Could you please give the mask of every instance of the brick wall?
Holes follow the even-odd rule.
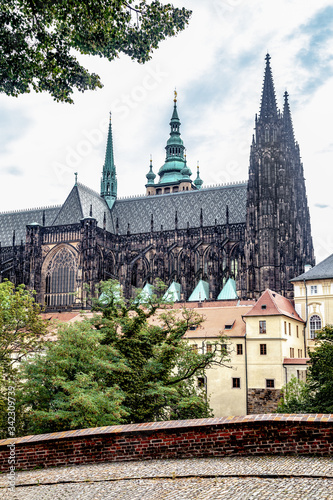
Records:
[[[141,460],[160,458],[217,457],[237,455],[290,454],[300,454],[333,455],[333,415],[292,415],[266,414],[241,417],[231,417],[148,423],[87,429],[9,439],[0,441],[0,471],[7,471],[9,467],[9,459],[15,457],[15,470],[25,470],[34,468],[108,461]]]
[[[249,389],[248,392],[248,410],[247,410],[249,414],[257,414],[261,412],[270,413],[276,411],[277,407],[282,395],[281,390],[277,389]]]

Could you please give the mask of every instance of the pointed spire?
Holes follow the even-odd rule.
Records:
[[[76,172],[74,173],[75,177],[75,186],[77,186],[77,184],[78,172]]]
[[[150,169],[146,176],[147,180],[146,188],[148,186],[154,185],[154,180],[155,182],[156,175],[153,171],[152,159],[152,155],[150,155]]]
[[[265,72],[264,81],[261,100],[260,119],[266,121],[272,118],[277,118],[278,114],[273,80],[272,73],[270,65],[270,60],[271,58],[269,54],[267,54],[265,60],[266,58],[266,65]]]
[[[284,97],[283,121],[285,135],[288,144],[294,147],[295,145],[295,140],[293,127],[290,109],[288,98],[288,92],[286,91],[285,90]]]
[[[111,209],[117,197],[117,183],[116,168],[114,163],[113,144],[112,130],[111,117],[111,111],[110,116],[109,123],[107,143],[105,161],[103,168],[101,183],[101,195],[106,201],[109,207]]]
[[[198,188],[196,189],[201,189],[203,182],[204,181],[200,178],[199,163],[198,161],[197,164],[197,176],[195,180],[194,181],[194,185]]]

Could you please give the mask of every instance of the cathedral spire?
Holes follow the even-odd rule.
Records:
[[[283,121],[284,128],[284,132],[286,137],[287,144],[293,147],[295,146],[295,140],[293,127],[290,109],[288,98],[288,92],[286,91],[285,90],[284,97]]]
[[[106,151],[105,162],[103,168],[101,183],[101,195],[106,201],[109,207],[111,209],[117,197],[117,183],[116,168],[114,163],[113,144],[112,130],[111,117],[111,111],[110,113],[109,125],[108,134]]]
[[[273,118],[274,119],[278,117],[276,99],[272,74],[270,63],[271,56],[267,53],[266,58],[266,64],[264,80],[262,93],[260,115],[260,119],[267,121]]]

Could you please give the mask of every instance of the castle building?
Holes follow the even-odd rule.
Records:
[[[295,140],[287,92],[284,96],[284,106],[282,114],[277,107],[269,55],[267,55],[260,111],[255,120],[255,131],[250,151],[249,180],[244,182],[205,188],[198,167],[196,177],[192,182],[192,172],[187,164],[185,147],[181,136],[176,93],[174,100],[165,163],[159,170],[157,183],[151,160],[146,179],[146,196],[117,199],[117,180],[113,149],[112,125],[110,119],[100,195],[77,181],[62,206],[20,211],[0,214],[0,262],[1,280],[6,278],[16,283],[24,283],[37,291],[37,300],[49,309],[78,308],[89,307],[86,294],[87,285],[93,292],[98,282],[112,278],[120,280],[126,296],[131,296],[135,289],[151,284],[158,278],[179,291],[179,300],[188,300],[199,285],[205,296],[198,295],[201,299],[214,300],[228,293],[222,293],[227,283],[239,298],[257,298],[267,287],[285,296],[292,296],[292,287],[289,280],[303,273],[305,264],[314,265],[310,220],[303,171],[298,144]]]

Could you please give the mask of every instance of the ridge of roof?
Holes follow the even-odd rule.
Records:
[[[199,190],[181,191],[154,195],[154,198],[157,197],[180,196],[178,195],[193,195],[193,193],[203,192],[211,190],[214,190],[222,188],[230,188],[239,187],[243,186],[246,187],[248,183],[247,181],[237,181],[229,183],[214,184],[203,187]],[[133,200],[145,198],[151,198],[151,196],[144,194],[140,194],[136,195],[124,196],[117,197],[117,202],[122,201]]]
[[[7,215],[23,213],[30,212],[38,210],[48,210],[62,207],[62,204],[58,204],[60,205],[53,205],[37,207],[30,208],[24,209],[17,209],[13,210],[5,211],[0,212],[0,215]]]
[[[296,277],[290,280],[290,282],[294,282],[312,280],[318,279],[333,278],[333,254],[332,254],[326,258],[322,261],[307,271]]]
[[[304,323],[304,321],[298,314],[295,309],[290,300],[283,296],[267,288],[264,293],[260,297],[257,302],[249,312],[244,316],[264,316],[283,315]],[[268,304],[267,309],[262,309],[261,306],[264,301],[268,302],[267,301],[268,297],[272,304],[271,309]]]

